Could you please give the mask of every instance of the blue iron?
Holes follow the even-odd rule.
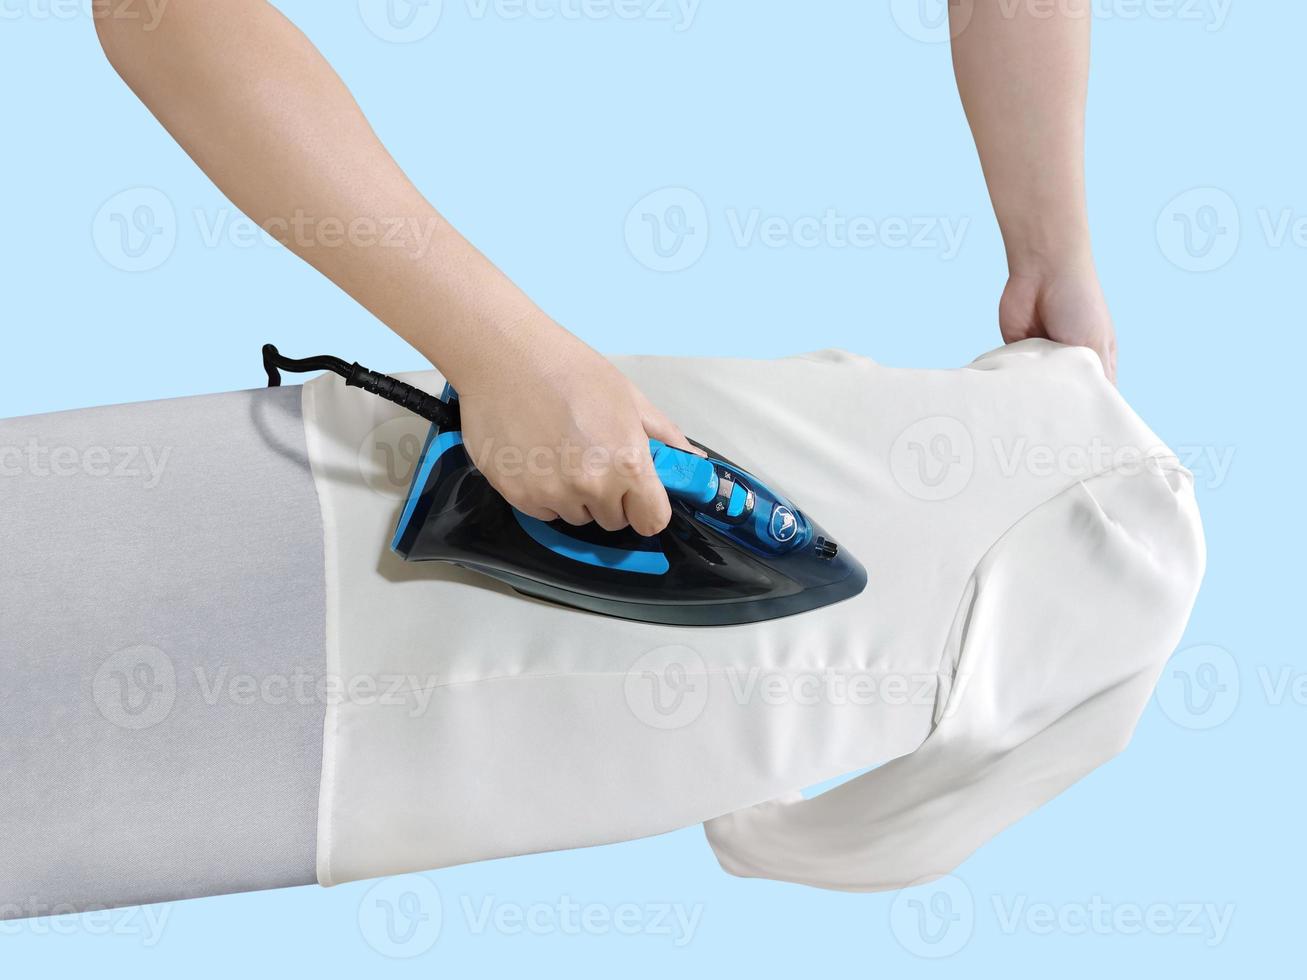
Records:
[[[610,533],[593,524],[580,527],[535,519],[511,507],[474,465],[463,443],[456,393],[447,385],[440,399],[398,381],[334,358],[286,359],[269,346],[263,351],[271,385],[281,383],[278,370],[332,370],[354,385],[402,405],[433,422],[390,546],[403,560],[449,562],[498,579],[524,594],[582,610],[631,620],[681,626],[731,625],[764,621],[816,609],[861,593],[868,581],[864,568],[795,504],[734,463],[702,446],[707,459],[650,440],[651,460],[672,504],[672,521],[662,533],[648,538],[628,529]]]

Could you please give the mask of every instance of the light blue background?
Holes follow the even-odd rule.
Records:
[[[940,969],[913,954],[960,946],[947,967],[1006,976],[1223,975],[1301,967],[1303,703],[1276,685],[1303,676],[1300,641],[1304,248],[1263,228],[1307,213],[1301,99],[1307,7],[1236,0],[1099,0],[1089,131],[1091,206],[1101,273],[1121,331],[1121,389],[1164,440],[1191,452],[1208,531],[1211,568],[1184,645],[1128,752],[992,842],[963,865],[948,894],[845,895],[724,876],[697,828],[634,844],[485,864],[433,874],[444,922],[432,948],[397,966],[415,975],[716,976],[806,974],[913,977]],[[840,345],[901,366],[957,366],[997,343],[994,309],[1005,275],[999,239],[950,73],[948,51],[910,3],[700,2],[692,20],[477,16],[471,0],[447,0],[435,31],[411,44],[386,43],[369,30],[355,3],[286,0],[281,5],[335,64],[402,165],[446,214],[559,320],[605,351],[769,355]],[[0,0],[0,77],[4,94],[1,173],[4,365],[0,417],[261,385],[258,346],[273,339],[292,352],[332,351],[387,370],[419,368],[420,358],[288,252],[267,245],[205,244],[201,227],[237,215],[112,73],[100,54],[84,1]],[[0,931],[0,969],[6,974],[127,976],[368,975],[383,967],[374,900],[411,892],[434,907],[429,885],[402,881],[365,900],[373,884],[225,897],[155,908],[165,927],[152,944],[141,915],[13,923]],[[951,261],[932,248],[737,245],[729,216],[822,216],[828,208],[844,217],[969,220],[962,249]],[[603,908],[675,903],[702,916],[687,945],[659,932],[474,930],[461,905],[557,906],[562,897]],[[651,190],[688,188],[706,209],[707,250],[684,271],[651,272],[652,238],[625,234],[628,212]],[[102,205],[140,186],[161,192],[177,240],[157,269],[125,273]],[[1190,902],[1234,911],[1227,933],[1215,945],[1205,916],[1183,931],[1079,928],[1076,912],[1098,899],[1124,914],[1154,906],[1183,920]],[[963,915],[939,944],[920,943],[913,901],[940,910]],[[1044,928],[1038,909],[1007,928],[1004,909],[1049,905],[1065,924]],[[127,195],[110,208],[131,219],[144,199]],[[405,952],[424,950],[429,918]]]

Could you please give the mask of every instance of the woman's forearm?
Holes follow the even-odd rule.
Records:
[[[1009,279],[999,304],[999,326],[1006,342],[1044,337],[1064,344],[1088,347],[1098,353],[1108,378],[1115,380],[1117,356],[1115,328],[1094,267],[1087,214],[1084,169],[1084,136],[1091,25],[1089,5],[1053,5],[1020,0],[964,0],[950,5],[955,73],[966,113],[971,126],[1007,254]]]
[[[680,430],[606,360],[552,321],[433,209],[384,149],[345,86],[307,38],[265,0],[170,0],[153,30],[137,19],[98,17],[103,46],[116,69],[180,144],[238,207],[423,352],[459,390],[463,433],[474,463],[508,502],[532,517],[656,534],[668,525],[672,509],[650,459],[650,438],[694,452]],[[574,459],[601,460],[595,465],[572,465]]]
[[[455,382],[482,362],[497,343],[511,344],[521,325],[543,317],[526,296],[446,222],[413,185],[378,140],[347,88],[307,38],[265,0],[173,0],[152,30],[133,19],[99,18],[97,22],[103,46],[116,70],[195,161],[242,211],[334,282],[437,364]]]
[[[1084,128],[1091,26],[1088,8],[976,0],[950,6],[954,32],[953,59],[959,90],[975,138],[993,205],[1003,234],[1011,272],[1020,274],[1090,262],[1084,174]]]

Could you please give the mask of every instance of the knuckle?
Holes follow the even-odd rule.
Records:
[[[572,490],[579,496],[587,500],[598,501],[606,499],[609,495],[607,481],[602,473],[583,472],[575,476],[571,483]]]

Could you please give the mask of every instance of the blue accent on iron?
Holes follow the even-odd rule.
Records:
[[[648,575],[661,575],[666,573],[670,567],[666,556],[660,551],[633,551],[585,542],[572,538],[546,523],[513,509],[513,514],[522,528],[533,540],[563,557],[597,567],[638,573]]]
[[[747,498],[747,491],[741,483],[734,483],[728,503],[727,514],[728,518],[736,518],[743,514]]]
[[[419,469],[412,482],[406,504],[391,544],[392,550],[397,550],[400,542],[408,527],[423,491],[437,462],[449,449],[463,444],[462,432],[454,431],[437,434],[433,425],[422,453]]]
[[[650,440],[649,445],[656,473],[660,481],[669,494],[692,503],[707,505],[717,497],[719,480],[716,468],[711,460],[667,446],[659,440]]]

